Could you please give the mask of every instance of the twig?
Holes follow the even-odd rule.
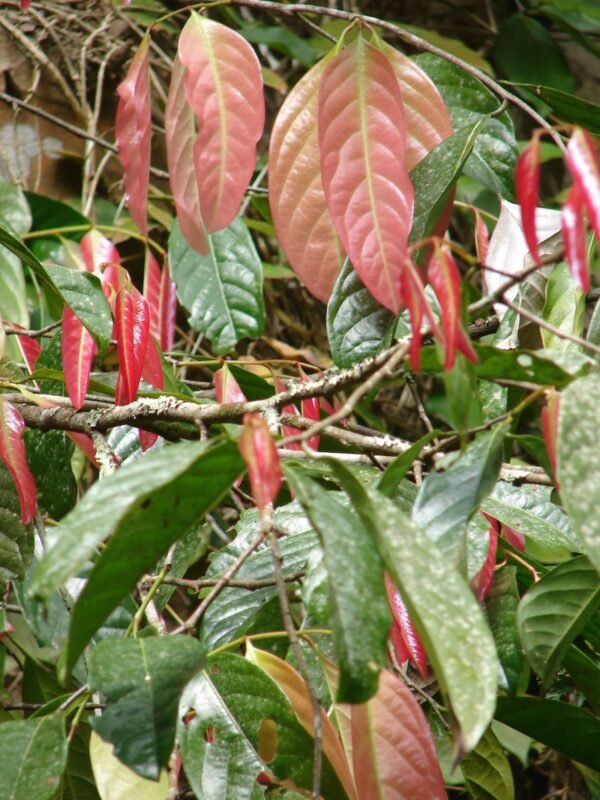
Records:
[[[514,303],[506,298],[504,298],[503,303],[520,315],[533,322],[540,327],[548,331],[558,338],[570,341],[595,354],[600,354],[600,346],[596,345],[591,342],[576,335],[560,329],[528,310]]]
[[[173,585],[198,591],[204,588],[217,585],[221,579],[193,579],[177,578],[173,576],[166,576],[162,579],[162,583],[169,585]],[[276,578],[268,579],[249,579],[245,580],[232,578],[228,580],[226,584],[227,588],[236,588],[252,590],[271,587],[276,585]],[[284,576],[284,580],[288,583],[292,583],[297,581],[304,577],[304,570],[293,574]],[[154,580],[158,576],[150,576],[149,579]]]

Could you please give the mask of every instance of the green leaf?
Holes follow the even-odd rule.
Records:
[[[581,548],[567,517],[561,509],[550,501],[550,490],[546,487],[520,487],[500,481],[494,489],[493,494],[482,502],[482,510],[508,526],[515,529],[548,551],[555,551],[557,555],[564,555],[565,551],[579,552]]]
[[[174,744],[178,702],[184,687],[203,666],[204,650],[196,640],[186,636],[172,636],[160,638],[123,639],[112,637],[92,647],[88,660],[89,684],[103,695],[107,704],[101,716],[91,718],[92,727],[102,738],[114,746],[115,755],[136,774],[146,778],[157,780],[161,769],[168,764]]]
[[[514,800],[515,795],[512,771],[508,759],[500,743],[494,734],[491,728],[488,728],[476,748],[461,761],[461,768],[467,788],[474,800]]]
[[[25,195],[31,210],[32,222],[31,229],[36,232],[74,227],[84,227],[91,228],[91,222],[73,207],[67,204],[47,196],[26,191]],[[61,231],[61,237],[72,239],[79,241],[85,233],[85,229],[77,232]]]
[[[562,332],[582,337],[584,328],[585,306],[585,293],[577,288],[565,263],[556,266],[549,277],[546,289],[546,300],[542,315],[544,320]],[[541,327],[540,331],[544,347],[557,350],[570,350],[581,351],[581,346]]]
[[[7,582],[12,579],[22,580],[32,559],[34,546],[34,539],[32,526],[22,526],[21,521],[21,512],[19,499],[13,479],[4,464],[0,464],[0,591],[4,592]]]
[[[500,671],[499,682],[501,687],[513,694],[517,691],[523,671],[524,663],[522,649],[517,630],[517,609],[519,601],[519,595],[516,578],[516,569],[511,566],[507,566],[495,573],[493,583],[485,601],[485,606],[488,619],[496,644],[497,653],[500,663]]]
[[[348,470],[337,464],[335,473],[349,495],[355,509],[369,531],[387,569],[399,590],[420,636],[444,696],[460,728],[457,743],[458,749],[467,752],[474,748],[491,721],[496,699],[496,686],[499,666],[493,638],[473,594],[461,576],[436,547],[427,534],[389,500],[374,490],[368,494]]]
[[[486,121],[483,115],[480,119],[458,129],[423,158],[410,174],[411,181],[415,189],[415,204],[410,237],[410,242],[415,242],[431,234],[435,224],[444,210],[451,192],[475,146]]]
[[[473,125],[484,119],[485,124],[463,169],[465,174],[479,181],[492,191],[499,192],[508,199],[514,199],[513,173],[518,154],[512,121],[506,111],[494,117],[489,116],[497,111],[499,106],[497,97],[477,79],[465,73],[462,69],[434,55],[423,54],[414,58],[415,62],[424,69],[433,81],[449,109],[455,131]]]
[[[600,451],[597,446],[598,416],[597,400],[600,392],[600,374],[596,372],[576,381],[561,394],[559,409],[558,455],[558,481],[560,485],[562,501],[581,542],[585,553],[600,573],[600,518],[597,513],[600,502]]]
[[[600,604],[600,584],[596,570],[583,555],[565,562],[553,569],[532,586],[521,600],[517,617],[521,639],[531,665],[540,677],[544,688],[548,688],[570,645]]]
[[[383,566],[378,553],[373,547],[371,536],[352,507],[344,504],[334,494],[296,470],[284,465],[284,472],[321,538],[326,568],[329,575],[334,639],[340,667],[340,675],[337,702],[363,703],[377,692],[379,669],[387,664],[387,641],[391,619],[383,578]],[[337,475],[336,463],[331,461],[332,468]]]
[[[600,770],[600,750],[597,745],[600,740],[600,720],[584,710],[573,705],[553,700],[542,700],[530,697],[507,698],[499,696],[495,716],[499,721],[526,734],[532,738],[595,770]]]
[[[212,650],[244,634],[254,623],[262,608],[278,595],[274,584],[265,588],[249,589],[228,587],[223,590],[208,608],[202,622],[200,637],[208,650]],[[295,502],[274,510],[273,520],[278,529],[287,533],[280,543],[283,560],[282,570],[285,577],[302,571],[311,551],[318,543],[317,536],[299,503]],[[259,536],[260,528],[259,516],[255,509],[243,513],[237,528],[238,536],[212,558],[206,577],[217,578],[223,575],[243,550]],[[270,547],[264,546],[256,550],[244,563],[235,575],[237,580],[265,580],[273,577],[273,561]]]
[[[298,788],[310,790],[312,783],[313,740],[300,723],[287,697],[266,672],[240,656],[223,654],[210,659],[206,670],[189,684],[182,697],[179,710],[178,737],[181,744],[183,763],[195,791],[206,800],[256,800],[263,795],[256,793],[256,777],[261,768],[274,774],[278,780],[289,780]],[[321,778],[322,797],[344,800],[346,794],[328,760],[324,757]],[[270,747],[265,747],[265,731],[269,732]]]
[[[18,257],[4,247],[0,246],[0,317],[3,321],[17,324],[27,328],[29,324],[29,314],[27,304],[25,280],[21,263]],[[22,361],[17,346],[7,352],[14,361]],[[13,337],[7,337],[9,343]]]
[[[392,497],[398,486],[412,465],[418,458],[424,447],[441,433],[439,430],[434,430],[427,433],[405,451],[398,456],[386,467],[385,471],[377,481],[376,487],[378,491],[388,497]]]
[[[445,471],[431,472],[421,486],[413,507],[412,519],[438,546],[443,553],[452,559],[456,559],[465,533],[467,522],[479,507],[482,501],[492,490],[497,480],[502,460],[504,438],[507,432],[507,425],[503,424],[478,436],[466,449],[461,457]]]
[[[494,58],[499,67],[512,82],[542,84],[568,92],[573,90],[575,81],[562,50],[558,47],[547,30],[539,21],[523,14],[514,14],[499,30],[494,42]]]
[[[36,480],[38,506],[56,520],[60,520],[77,502],[77,484],[71,466],[74,445],[64,432],[52,430],[46,431],[26,430],[24,435],[28,464]],[[52,468],[47,468],[50,463]]]
[[[582,126],[592,133],[600,134],[600,105],[572,94],[545,85],[526,83],[518,83],[514,86],[525,89],[543,100],[552,110],[557,117],[565,122]]]
[[[31,228],[32,220],[32,215],[26,196],[22,190],[15,184],[0,180],[0,225],[8,229],[18,236],[25,234]]]
[[[90,749],[91,729],[89,723],[84,718],[79,721],[76,734],[69,745],[66,768],[62,780],[62,792],[59,796],[61,800],[102,800],[96,788],[97,784],[95,780],[90,759]],[[135,800],[130,797],[126,800]]]
[[[98,559],[73,609],[68,643],[65,655],[65,671],[70,671],[90,638],[120,601],[135,585],[137,581],[197,519],[212,508],[223,496],[244,467],[238,449],[232,442],[180,443],[149,454],[122,467],[112,475],[94,484],[74,510],[52,532],[53,536],[33,580],[31,591],[46,600],[71,576],[77,573],[94,553],[96,547],[106,539],[112,537]]]
[[[568,650],[563,660],[563,665],[569,674],[573,679],[577,687],[585,696],[586,700],[596,715],[600,715],[600,666],[595,660],[580,649],[572,645]]]
[[[67,754],[67,747],[63,720],[55,717],[43,717],[38,719],[24,720],[0,723],[0,758],[2,765],[0,772],[0,797],[10,800],[45,800],[53,795],[59,785],[61,776],[65,766]]]
[[[335,282],[327,307],[327,334],[332,357],[336,365],[341,368],[346,368],[367,357],[374,356],[382,349],[390,344],[395,326],[395,316],[388,310],[379,304],[366,288],[348,259],[345,259]]]
[[[211,251],[205,257],[191,248],[182,235],[177,222],[173,227],[169,240],[169,263],[173,279],[176,283],[178,298],[190,314],[189,324],[210,339],[215,353],[220,354],[232,350],[241,338],[259,336],[263,333],[265,315],[262,291],[262,266],[250,234],[241,219],[237,218],[230,226],[209,236]]]
[[[317,54],[307,40],[300,37],[281,25],[267,26],[254,24],[240,28],[239,33],[248,41],[255,44],[266,44],[272,49],[296,60],[304,67],[311,67],[317,59]]]

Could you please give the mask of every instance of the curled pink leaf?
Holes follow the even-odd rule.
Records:
[[[66,304],[63,310],[61,346],[62,350],[62,359],[65,383],[68,395],[74,407],[79,410],[83,405],[88,388],[95,348],[94,339],[71,309]]]
[[[164,351],[172,350],[175,334],[176,300],[176,284],[171,280],[168,264],[166,258],[162,270],[151,252],[147,249],[146,253],[143,294],[147,301],[150,318],[150,333],[157,340]]]
[[[123,172],[124,183],[130,215],[142,233],[147,236],[147,205],[151,155],[151,110],[149,68],[149,36],[145,36],[140,45],[131,63],[125,78],[117,89],[119,97],[115,123],[115,136]]]
[[[541,412],[541,424],[544,441],[552,469],[553,476],[557,476],[557,452],[560,394],[554,389],[550,389],[545,392],[546,403]]]
[[[95,229],[92,230],[85,234],[80,243],[81,252],[85,269],[89,272],[99,271],[104,264],[120,264],[121,260],[120,255],[116,247],[110,240]]]
[[[540,176],[540,146],[539,137],[535,135],[519,156],[515,170],[515,184],[517,199],[520,204],[523,233],[532,258],[537,265],[541,265],[536,228],[536,211],[538,203]]]
[[[481,215],[477,209],[474,209],[475,213],[475,241],[477,256],[480,264],[484,265],[486,261],[490,238],[488,229]]]
[[[496,562],[496,558],[498,538],[498,523],[494,519],[489,529],[489,543],[487,557],[482,567],[472,580],[472,585],[475,590],[477,600],[481,603],[486,599],[493,582],[494,573]]]
[[[574,183],[578,185],[586,208],[591,226],[598,241],[600,241],[600,160],[593,137],[585,130],[576,126],[567,146],[566,157],[567,166],[573,178]]]
[[[441,321],[445,342],[445,361],[444,368],[450,371],[454,366],[457,350],[461,352],[470,360],[476,362],[477,356],[463,327],[461,319],[460,276],[458,268],[448,249],[444,246],[436,245],[428,269],[428,278],[436,293],[441,309]]]
[[[116,322],[117,343],[119,358],[119,370],[116,387],[115,401],[119,406],[131,403],[135,398],[141,377],[148,344],[149,330],[149,319],[147,303],[139,291],[133,286],[129,286],[124,282],[116,298]]]
[[[291,437],[295,436],[299,433],[298,429],[288,425],[282,425],[281,430],[284,437]],[[293,404],[287,404],[281,408],[281,413],[297,416],[299,413],[297,407]],[[278,394],[287,391],[287,387],[280,378],[275,378],[275,388]],[[302,450],[301,442],[287,442],[286,448],[292,450]]]
[[[407,251],[414,204],[414,191],[405,165],[406,129],[400,86],[389,59],[360,35],[353,42],[335,56],[326,67],[321,80],[318,103],[318,129],[322,179],[328,209],[345,251],[366,287],[381,304],[395,312],[401,307],[401,276]]]
[[[25,425],[23,418],[14,406],[0,396],[0,458],[10,472],[16,487],[20,502],[21,510],[21,521],[24,526],[32,521],[35,515],[36,507],[36,485],[35,480],[28,466],[22,436]]]
[[[566,260],[572,275],[579,288],[588,292],[590,288],[589,266],[587,259],[587,248],[583,196],[579,183],[574,183],[571,187],[561,211],[561,223]]]
[[[410,361],[412,370],[418,373],[420,366],[420,349],[422,338],[422,329],[423,319],[427,318],[432,329],[433,335],[439,340],[441,336],[425,295],[424,288],[419,273],[409,257],[405,262],[402,277],[402,299],[408,309],[410,316],[412,333],[410,347]]]
[[[257,413],[246,413],[243,419],[243,427],[239,442],[239,448],[248,470],[252,496],[259,510],[262,511],[276,500],[282,480],[279,456],[273,438],[263,417]]]
[[[192,12],[179,38],[178,57],[185,70],[183,83],[186,98],[197,119],[197,136],[193,145],[193,162],[199,198],[200,212],[206,228],[209,233],[229,225],[237,214],[256,165],[256,146],[262,134],[265,117],[264,96],[260,64],[254,50],[240,34],[228,27]]]
[[[428,667],[426,654],[423,645],[401,596],[391,579],[386,572],[385,581],[389,604],[392,612],[393,620],[391,632],[392,641],[400,645],[396,650],[400,663],[410,659],[422,677],[426,678],[428,674]]]

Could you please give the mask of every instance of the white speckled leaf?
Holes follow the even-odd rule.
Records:
[[[600,518],[598,514],[600,503],[600,449],[598,445],[598,398],[600,394],[600,373],[595,372],[572,383],[561,395],[560,403],[558,443],[558,480],[564,505],[582,544],[585,553],[600,573]]]

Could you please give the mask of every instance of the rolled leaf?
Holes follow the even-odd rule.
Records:
[[[540,146],[539,137],[535,136],[519,156],[515,169],[515,185],[517,197],[520,207],[523,232],[532,258],[537,265],[541,265],[536,228],[536,210],[538,203],[540,176]]]
[[[548,389],[545,394],[546,404],[543,408],[541,414],[541,424],[544,441],[554,476],[557,474],[557,444],[559,417],[559,395],[555,389]]]
[[[22,435],[25,425],[23,419],[17,410],[7,401],[0,397],[0,457],[10,472],[18,492],[21,508],[21,521],[24,526],[33,520],[36,510],[36,486],[34,477],[28,467]]]
[[[447,371],[454,367],[457,349],[470,360],[475,362],[478,360],[468,337],[463,327],[461,320],[460,289],[460,274],[458,268],[446,247],[437,245],[435,249],[428,268],[428,277],[434,289],[441,308],[441,320],[445,342],[445,358],[444,367]]]
[[[597,239],[600,240],[600,161],[595,143],[591,135],[583,129],[578,127],[574,131],[567,145],[566,158],[567,166],[573,177],[574,182],[579,186],[588,214],[591,226]]]
[[[84,235],[80,243],[80,247],[85,269],[89,272],[99,271],[103,264],[121,264],[120,255],[116,247],[108,238],[104,236],[96,229],[93,229]]]
[[[498,525],[497,521],[493,520],[490,525],[489,532],[489,545],[486,560],[482,567],[472,580],[478,602],[484,602],[491,588],[493,581],[496,563],[496,559],[498,536]]]
[[[422,677],[426,678],[428,674],[428,667],[426,654],[422,643],[400,594],[390,577],[386,574],[385,579],[388,598],[393,617],[393,624],[392,633],[396,630],[405,652],[415,666]],[[396,642],[396,638],[392,635],[392,639]],[[400,658],[401,663],[405,659]]]
[[[415,372],[419,372],[420,362],[420,348],[422,337],[422,324],[425,316],[428,320],[435,337],[439,339],[440,335],[434,318],[425,295],[424,288],[418,271],[411,260],[406,258],[404,272],[402,276],[402,292],[403,300],[409,310],[411,323],[412,333],[410,348],[410,359],[411,367]]]
[[[149,330],[149,320],[148,309],[146,301],[137,289],[132,286],[123,285],[118,293],[116,303],[116,319],[117,341],[119,360],[119,372],[117,381],[115,398],[118,405],[125,405],[132,402],[135,398],[141,377],[148,344]]]
[[[61,343],[64,377],[68,395],[74,407],[78,410],[83,406],[88,387],[94,354],[95,344],[92,336],[69,307],[65,306],[63,310]]]
[[[143,234],[147,236],[147,204],[151,155],[151,112],[149,66],[149,50],[150,38],[147,34],[142,41],[131,63],[125,79],[117,88],[119,96],[115,124],[115,136],[118,147],[120,161],[123,168],[123,176],[129,211],[133,220]]]
[[[414,191],[405,165],[406,128],[400,87],[389,59],[359,34],[356,40],[335,56],[325,69],[321,80],[318,103],[318,128],[322,178],[328,209],[346,252],[366,287],[381,304],[397,313],[402,302],[401,277],[406,256],[414,203]]]
[[[216,395],[216,399],[218,403],[245,403],[247,399],[226,363],[225,363],[222,368],[216,371],[214,375],[214,380]]]
[[[261,512],[276,499],[281,483],[281,472],[278,453],[273,438],[263,417],[256,413],[249,413],[244,415],[243,421],[244,425],[239,443],[240,452],[247,466],[252,494],[258,508]]]
[[[570,189],[561,211],[561,222],[566,259],[573,277],[579,288],[588,292],[590,288],[589,268],[587,260],[587,248],[585,224],[583,194],[579,184],[575,183]]]
[[[256,145],[262,134],[265,114],[260,65],[252,48],[242,36],[226,26],[192,13],[180,36],[177,56],[184,68],[183,86],[186,99],[197,120],[197,135],[193,144],[193,161],[200,211],[206,229],[209,233],[228,226],[236,216],[255,167],[256,157]],[[189,170],[190,163],[179,166]]]
[[[165,258],[162,270],[151,252],[147,250],[146,255],[143,292],[148,304],[150,319],[150,333],[159,343],[164,352],[172,349],[175,336],[176,307],[177,303],[175,282],[171,278],[168,262]]]

